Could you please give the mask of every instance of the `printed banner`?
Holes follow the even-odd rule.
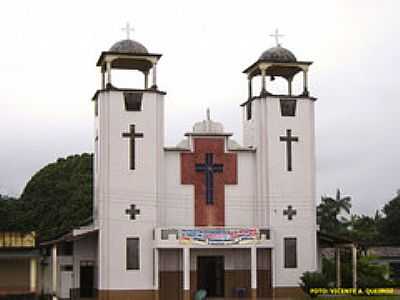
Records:
[[[35,233],[33,232],[29,233],[11,232],[0,232],[0,248],[34,248],[35,246]]]
[[[253,228],[245,229],[241,229],[207,228],[205,229],[185,229],[181,230],[179,239],[181,244],[185,244],[212,245],[223,245],[246,244],[252,244],[257,243],[257,229]]]

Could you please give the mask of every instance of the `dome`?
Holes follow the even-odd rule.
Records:
[[[270,61],[273,62],[296,62],[297,60],[295,56],[292,52],[287,49],[280,46],[276,46],[276,47],[271,48],[263,52],[259,59],[260,60]]]
[[[204,134],[208,133],[212,134],[213,133],[223,133],[224,131],[223,126],[221,123],[212,121],[210,117],[210,111],[211,110],[207,109],[207,119],[200,122],[195,123],[193,127],[193,133],[200,133]]]
[[[136,41],[128,39],[126,39],[120,41],[116,43],[111,47],[109,51],[112,52],[128,53],[135,54],[147,54],[148,52],[146,48],[140,43]]]

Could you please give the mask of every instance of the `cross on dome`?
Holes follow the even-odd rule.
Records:
[[[282,45],[279,43],[279,39],[280,37],[284,37],[284,35],[279,33],[278,27],[277,30],[276,28],[274,34],[270,34],[269,36],[274,38],[276,43],[276,46],[279,47]]]
[[[206,113],[207,122],[208,121],[210,121],[211,120],[210,115],[210,108],[207,108]]]
[[[126,27],[121,28],[121,30],[126,32],[127,39],[129,40],[130,38],[130,33],[131,31],[134,32],[134,28],[130,26],[130,24],[128,21],[125,26]]]

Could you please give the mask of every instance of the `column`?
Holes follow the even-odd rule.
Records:
[[[37,262],[36,258],[31,258],[30,261],[30,292],[32,293],[36,293],[37,285]]]
[[[308,88],[308,72],[307,70],[303,70],[303,94],[304,96],[308,96],[309,95]]]
[[[248,80],[248,91],[249,99],[253,98],[252,97],[252,79],[249,75]]]
[[[357,249],[354,244],[353,246],[352,244],[352,270],[353,274],[352,279],[352,286],[353,288],[357,288]]]
[[[51,262],[52,269],[51,267],[52,273],[52,289],[53,299],[57,299],[57,246],[55,243],[52,247],[52,257],[51,255],[52,263]]]
[[[101,74],[101,89],[105,89],[105,71],[102,67]]]
[[[340,248],[338,247],[335,248],[336,252],[336,286],[337,288],[341,287],[341,276],[340,259]]]
[[[190,300],[190,248],[185,247],[184,249],[183,247],[183,300]]]
[[[266,71],[265,69],[261,69],[261,95],[263,95],[266,91]]]
[[[256,299],[257,295],[257,248],[254,246],[252,246],[251,249],[251,299]]]
[[[159,250],[160,249],[156,248],[154,250],[154,288],[155,300],[158,300],[159,298]]]
[[[144,88],[147,89],[148,89],[148,78],[149,72],[147,71],[145,72],[144,73]]]
[[[153,78],[153,82],[152,87],[153,89],[157,89],[157,63],[154,63],[152,72]]]
[[[292,84],[293,78],[291,78],[287,80],[288,82],[288,95],[291,96],[292,96]]]
[[[111,84],[111,62],[106,62],[107,78],[108,76],[107,83],[108,84],[112,85]]]

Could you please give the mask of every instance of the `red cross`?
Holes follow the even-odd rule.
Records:
[[[195,226],[225,226],[225,184],[237,184],[237,155],[234,153],[225,153],[224,146],[224,138],[194,138],[194,152],[190,153],[185,152],[181,153],[181,184],[193,184],[195,189]],[[212,155],[214,164],[223,167],[219,171],[212,174],[212,190],[210,191],[210,187],[206,185],[207,181],[207,172],[199,172],[199,166],[206,164],[206,157]],[[212,193],[212,201],[210,201],[210,192]]]

